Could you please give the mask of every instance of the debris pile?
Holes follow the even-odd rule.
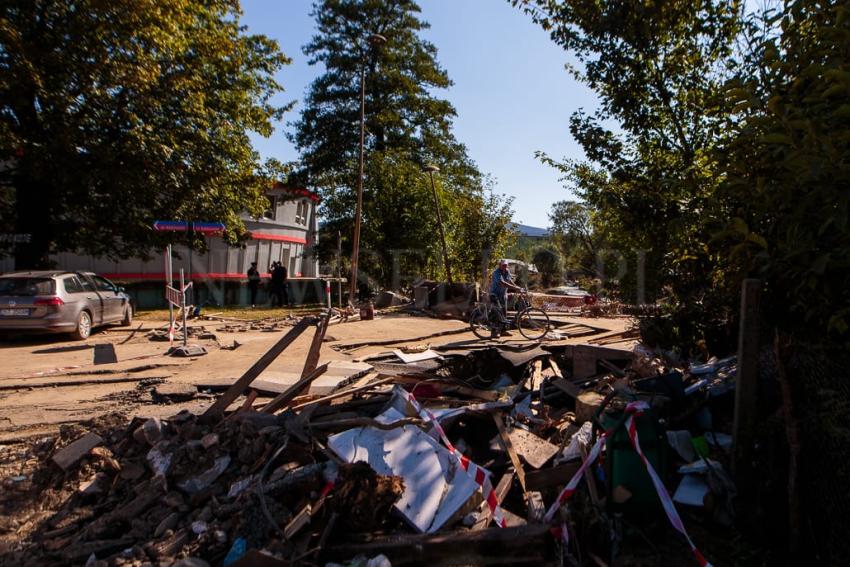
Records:
[[[657,352],[588,345],[485,345],[476,349],[398,349],[394,366],[368,374],[330,394],[305,395],[308,386],[329,367],[318,364],[321,346],[331,316],[301,320],[200,416],[183,410],[166,419],[112,416],[80,426],[64,427],[58,439],[45,439],[30,448],[28,469],[5,480],[3,533],[20,533],[23,539],[3,552],[15,564],[158,565],[367,565],[554,564],[681,563],[700,556],[679,514],[700,524],[700,548],[709,536],[705,527],[732,525],[735,488],[728,475],[732,392],[735,382],[735,359],[715,360],[700,366],[674,365]],[[250,384],[294,339],[315,323],[316,331],[300,380],[271,400],[259,401]],[[405,362],[405,355],[425,354],[427,358]]]

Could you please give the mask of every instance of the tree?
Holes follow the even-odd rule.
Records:
[[[581,203],[574,201],[560,201],[553,204],[549,217],[551,225],[550,229],[551,237],[560,250],[568,269],[579,271],[590,276],[596,275],[595,266],[598,250],[598,239],[594,234],[589,211],[587,207]]]
[[[412,0],[324,0],[313,5],[318,32],[304,49],[312,64],[322,63],[326,71],[312,83],[291,139],[300,151],[302,164],[323,196],[322,210],[330,230],[350,236],[353,227],[358,171],[361,72],[365,87],[365,173],[359,269],[386,285],[397,285],[399,272],[409,279],[425,270],[434,277],[442,274],[441,252],[436,225],[436,214],[428,178],[421,170],[425,164],[435,164],[440,170],[435,179],[447,229],[450,260],[469,266],[469,247],[477,259],[489,234],[474,227],[490,203],[483,177],[452,133],[453,106],[433,93],[452,84],[436,59],[437,49],[418,35],[429,25],[417,17],[421,8]],[[377,44],[368,40],[375,33],[387,38],[385,43]],[[478,242],[470,242],[471,235],[478,234]],[[500,212],[490,218],[502,220]],[[347,254],[352,243],[346,240]]]
[[[651,301],[670,289],[678,302],[706,306],[706,319],[727,328],[728,305],[735,290],[728,282],[705,277],[716,265],[709,246],[723,213],[715,197],[722,178],[715,151],[728,135],[726,119],[731,107],[726,97],[718,96],[730,74],[725,62],[734,55],[734,44],[741,27],[741,4],[736,1],[709,0],[639,3],[586,0],[513,0],[549,33],[553,41],[575,55],[580,65],[571,71],[599,95],[600,107],[592,115],[580,110],[571,117],[569,130],[585,151],[586,161],[557,161],[542,155],[544,161],[560,169],[569,187],[590,208],[594,234],[605,242],[613,259],[628,267],[618,277],[621,299],[628,301]],[[704,298],[718,299],[716,306]]]
[[[850,168],[846,157],[850,154],[850,76],[847,62],[850,58],[850,25],[847,2],[828,4],[807,0],[792,0],[780,8],[753,15],[743,42],[748,46],[733,77],[723,92],[737,110],[726,122],[733,134],[716,154],[724,173],[720,193],[728,219],[712,244],[713,252],[725,258],[726,278],[734,282],[753,274],[767,280],[766,309],[772,323],[789,335],[805,340],[829,338],[846,349],[850,342],[850,227],[848,223]]]
[[[556,248],[540,247],[535,250],[532,258],[532,262],[535,266],[540,274],[541,284],[544,287],[550,287],[555,284],[560,283],[562,268],[563,268],[561,254]]]
[[[272,76],[288,59],[264,36],[246,35],[238,23],[239,10],[236,1],[129,0],[97,1],[35,0],[4,2],[0,12],[0,157],[7,165],[0,175],[3,192],[3,230],[31,235],[31,241],[16,247],[16,264],[18,268],[47,266],[49,253],[72,250],[118,258],[145,254],[158,240],[150,225],[156,218],[206,219],[226,222],[231,240],[243,229],[238,213],[247,210],[260,214],[269,172],[279,172],[274,162],[263,167],[249,141],[247,131],[268,135],[285,108],[272,105],[269,99],[281,89]]]

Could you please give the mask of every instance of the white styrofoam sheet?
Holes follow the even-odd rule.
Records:
[[[420,532],[431,533],[440,529],[465,504],[475,496],[480,503],[481,498],[476,484],[441,444],[416,426],[409,425],[385,431],[371,427],[354,428],[329,437],[328,446],[347,463],[366,462],[379,474],[401,476],[404,480],[404,493],[395,506],[408,521]],[[384,422],[393,422],[406,417],[395,409],[390,408],[378,418]]]

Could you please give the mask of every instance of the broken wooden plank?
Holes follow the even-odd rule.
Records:
[[[514,470],[508,470],[502,477],[494,490],[496,497],[497,503],[501,505],[501,503],[509,491],[511,487],[514,478],[516,474]],[[479,509],[480,517],[472,527],[471,530],[476,531],[485,529],[492,518],[491,509],[486,501],[481,504]]]
[[[599,408],[605,401],[605,396],[592,390],[588,390],[581,393],[576,399],[575,423],[580,424],[592,420],[594,415]]]
[[[454,565],[544,565],[553,557],[553,540],[546,525],[530,525],[518,527],[500,528],[495,527],[476,531],[459,531],[447,533],[412,535],[406,534],[377,538],[369,543],[336,545],[328,548],[322,554],[323,560],[336,559],[348,559],[360,555],[372,557],[380,553],[385,555],[394,567],[414,565],[427,565],[431,567]]]
[[[535,391],[539,390],[542,384],[544,379],[542,371],[542,360],[535,360],[531,366],[531,373],[529,386],[528,386],[531,391]]]
[[[315,321],[311,318],[304,318],[299,321],[289,332],[276,343],[223,394],[217,399],[215,403],[206,410],[202,416],[203,419],[208,420],[218,417],[227,409],[270,364]]]
[[[504,422],[500,414],[494,412],[492,415],[497,428],[499,432],[499,436],[502,444],[509,456],[523,491],[524,497],[527,495],[526,483],[524,470],[506,429]]]
[[[302,379],[311,374],[317,368],[323,340],[325,336],[333,310],[328,309],[325,317],[319,319],[301,374]]]
[[[582,464],[577,461],[559,465],[555,467],[531,471],[526,476],[526,482],[529,490],[540,491],[560,485],[566,485]]]
[[[325,363],[314,370],[308,375],[291,386],[285,391],[276,397],[262,409],[262,413],[272,413],[282,408],[295,398],[299,393],[309,386],[312,382],[323,374],[328,369],[328,363]]]
[[[83,436],[56,452],[52,457],[54,463],[64,470],[67,470],[73,466],[86,455],[95,447],[103,443],[103,439],[95,433],[90,432]]]
[[[314,405],[320,405],[336,399],[353,395],[367,391],[379,386],[396,381],[397,376],[391,376],[379,379],[371,383],[338,392],[316,399],[298,404],[293,407],[294,410],[300,409]]]
[[[518,427],[514,427],[507,431],[512,445],[517,454],[531,466],[536,469],[541,469],[558,451],[558,447],[551,443],[524,429]]]

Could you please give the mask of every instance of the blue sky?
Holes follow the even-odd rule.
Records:
[[[497,192],[514,196],[515,221],[539,227],[548,227],[548,212],[553,202],[572,197],[559,181],[557,172],[534,158],[534,151],[542,150],[554,157],[582,158],[583,152],[568,132],[569,115],[578,108],[594,109],[597,100],[590,90],[576,82],[564,68],[569,55],[549,40],[546,33],[505,0],[420,0],[421,18],[432,25],[422,35],[437,47],[439,61],[455,84],[449,89],[438,93],[456,106],[455,133],[457,139],[466,144],[470,156],[483,172],[494,176]],[[262,155],[288,161],[298,159],[297,151],[284,135],[300,110],[300,102],[309,84],[322,70],[308,65],[301,49],[315,32],[315,25],[310,15],[312,0],[242,0],[243,22],[251,32],[264,34],[277,39],[283,52],[294,61],[279,73],[278,79],[287,91],[280,96],[279,101],[299,101],[294,110],[288,113],[270,138],[254,137],[255,146]]]

